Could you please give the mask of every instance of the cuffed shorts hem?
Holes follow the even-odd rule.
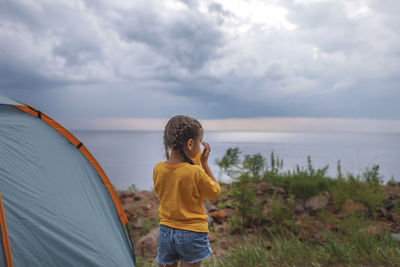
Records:
[[[191,263],[190,264],[199,262],[207,258],[212,254],[212,251],[209,247],[209,250],[204,253],[200,255],[196,258],[194,259],[192,258],[185,260],[183,257],[182,260],[183,261],[187,263]]]

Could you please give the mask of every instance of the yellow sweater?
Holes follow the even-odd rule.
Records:
[[[160,162],[154,167],[153,176],[154,188],[160,201],[160,206],[158,212],[160,219],[160,224],[174,228],[198,232],[208,232],[208,217],[204,208],[204,198],[211,200],[216,199],[220,193],[221,189],[218,183],[211,179],[199,165],[192,165],[186,162],[175,165],[167,165],[166,162]]]

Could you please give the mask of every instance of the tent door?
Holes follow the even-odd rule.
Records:
[[[8,267],[13,267],[12,260],[10,245],[7,229],[5,217],[3,203],[2,204],[1,193],[0,196],[0,218],[1,234],[2,244],[4,251],[6,266]]]

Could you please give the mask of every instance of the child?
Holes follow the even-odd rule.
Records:
[[[154,188],[160,201],[160,205],[158,213],[160,218],[160,233],[158,239],[158,251],[156,259],[160,266],[176,266],[180,260],[182,266],[200,266],[202,260],[211,255],[211,251],[208,238],[208,219],[204,207],[204,199],[213,200],[217,198],[221,190],[208,164],[208,159],[211,148],[208,143],[202,142],[203,134],[203,128],[197,120],[188,116],[178,115],[169,120],[164,131],[164,144],[167,161],[158,163],[155,167],[153,173]],[[202,167],[195,165],[192,159],[201,151],[201,143],[204,147],[200,160]]]

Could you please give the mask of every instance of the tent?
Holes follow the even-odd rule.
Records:
[[[62,126],[44,114],[30,106],[0,95],[0,267],[25,266],[134,266],[133,248],[127,233],[127,219],[117,196],[106,175],[98,163],[83,144]]]

